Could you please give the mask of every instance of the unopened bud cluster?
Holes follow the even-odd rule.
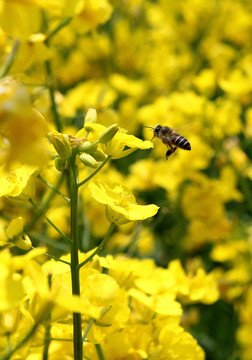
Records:
[[[98,148],[99,143],[101,144],[105,144],[111,141],[114,137],[119,129],[118,124],[113,124],[100,134],[98,140],[93,143],[83,138],[76,138],[70,135],[66,135],[58,132],[59,131],[54,131],[49,134],[49,138],[57,153],[55,157],[55,166],[58,171],[64,171],[68,166],[68,161],[73,153],[78,153],[81,163],[88,167],[94,168],[98,168],[99,162],[105,161],[107,156],[100,150]],[[87,120],[88,117],[89,122],[96,120],[96,112],[94,109],[90,109],[87,114],[85,121]],[[88,126],[84,127],[88,131]]]

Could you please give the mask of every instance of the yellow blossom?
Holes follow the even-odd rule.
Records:
[[[128,222],[128,221],[143,220],[156,214],[159,208],[155,205],[138,205],[133,194],[123,185],[119,185],[109,186],[102,183],[94,182],[89,184],[89,188],[93,197],[98,201],[106,205],[106,211],[107,217],[109,221],[114,223],[121,224]]]
[[[102,149],[106,154],[111,156],[113,160],[114,159],[118,159],[127,155],[134,151],[138,148],[141,149],[145,149],[152,148],[153,144],[149,141],[144,141],[132,135],[128,135],[126,130],[120,129],[115,135],[112,140],[107,143],[102,145]],[[103,125],[90,123],[85,124],[85,128],[92,132],[93,140],[97,140],[99,137],[106,129]],[[130,149],[124,150],[126,146]]]
[[[240,96],[245,95],[252,91],[251,80],[252,79],[243,74],[241,70],[239,69],[234,69],[230,74],[228,79],[222,78],[219,82],[220,87],[225,91],[231,95],[236,96]]]
[[[91,0],[85,0],[83,8],[78,17],[74,20],[74,25],[77,31],[82,32],[84,32],[88,30],[96,28],[99,24],[102,24],[106,22],[110,17],[112,13],[113,9],[112,5],[110,4],[108,0],[96,0],[98,1],[94,2]]]
[[[14,197],[21,200],[28,200],[29,198],[34,196],[34,186],[32,176],[36,170],[36,168],[31,166],[26,165],[20,166],[20,165],[11,171],[7,171],[2,167],[0,170],[0,196],[5,196]]]
[[[30,2],[20,1],[21,2],[1,0],[1,6],[0,17],[2,29],[8,34],[14,37],[20,38],[21,37],[27,37],[34,33],[39,32],[42,20],[41,13],[40,9],[36,5],[34,1],[29,3]]]
[[[44,118],[41,113],[32,107],[31,98],[26,87],[9,78],[5,78],[0,81],[0,87],[1,91],[0,96],[0,114],[1,118],[0,131],[0,137],[5,141],[7,154],[7,165],[16,160],[16,161],[33,165],[43,165],[48,159],[46,142],[45,141],[45,136],[47,132],[47,126]]]
[[[174,324],[167,324],[162,330],[160,334],[160,342],[163,346],[163,354],[170,359],[182,360],[186,358],[192,360],[204,360],[204,353],[201,347],[197,343],[195,339],[188,333],[183,330],[183,328],[178,325]]]
[[[24,295],[24,290],[22,282],[22,277],[15,273],[15,269],[13,265],[13,259],[8,251],[5,250],[0,253],[0,279],[1,283],[0,304],[0,311],[7,311],[15,308],[18,306]]]

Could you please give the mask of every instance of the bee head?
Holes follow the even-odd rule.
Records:
[[[159,132],[162,127],[162,126],[158,124],[159,125],[157,125],[154,127],[153,132],[155,136],[159,134]]]

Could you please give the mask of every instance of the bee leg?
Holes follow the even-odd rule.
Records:
[[[176,151],[177,147],[171,147],[168,151],[167,149],[166,156],[166,161],[170,155]]]

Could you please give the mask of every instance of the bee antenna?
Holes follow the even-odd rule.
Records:
[[[144,126],[145,128],[149,128],[153,130],[154,130],[154,128],[149,126]]]

